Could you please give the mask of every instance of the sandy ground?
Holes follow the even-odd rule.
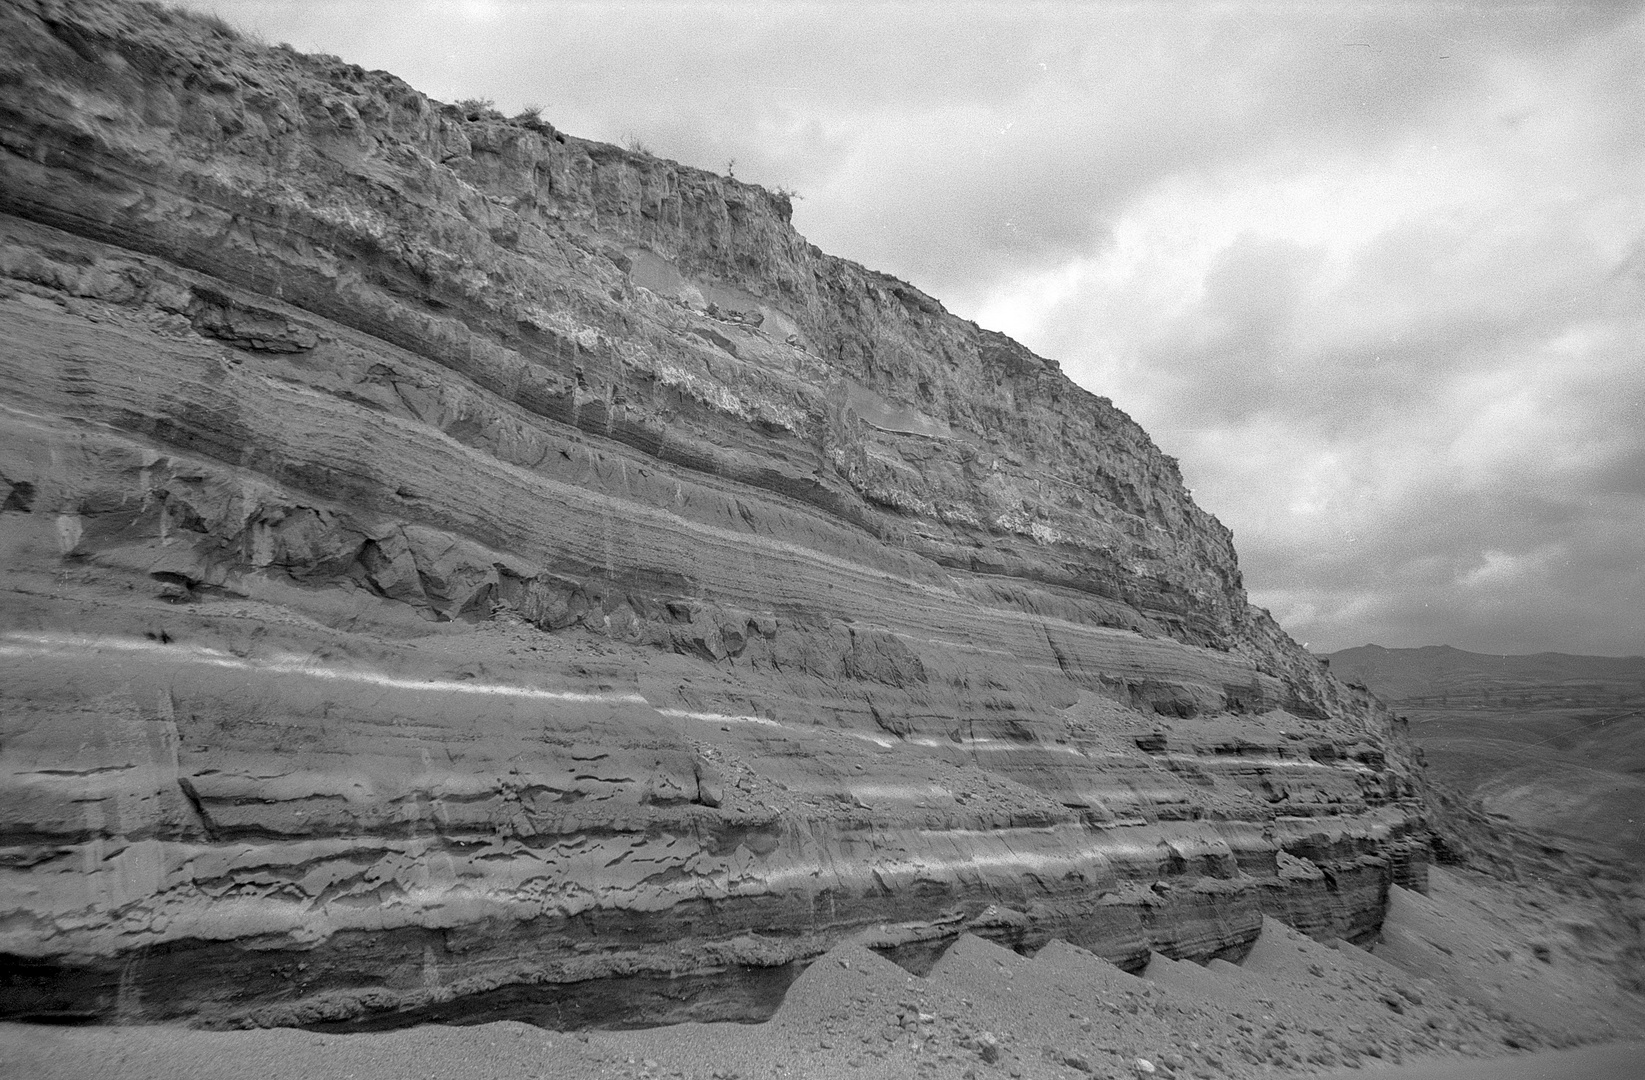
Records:
[[[1563,1052],[1552,1048],[1577,1042],[1611,1042],[1645,1033],[1645,1012],[1556,936],[1584,913],[1568,905],[1544,910],[1484,879],[1438,871],[1428,897],[1396,891],[1380,957],[1341,943],[1331,948],[1269,919],[1257,945],[1243,963],[1201,966],[1158,956],[1136,977],[1077,947],[1054,941],[1030,959],[975,937],[963,936],[922,979],[859,946],[844,945],[815,962],[790,989],[775,1017],[760,1025],[715,1024],[566,1034],[513,1022],[342,1035],[284,1029],[220,1032],[164,1027],[64,1028],[0,1025],[0,1077],[48,1080],[216,1080],[252,1076],[269,1080],[530,1080],[534,1078],[712,1080],[853,1080],[1126,1077],[1241,1078],[1285,1073],[1377,1075],[1403,1080],[1573,1076],[1619,1078],[1645,1075],[1645,1045]]]
[[[1645,1042],[1625,1042],[1570,1050],[1545,1051],[1504,1058],[1458,1063],[1426,1063],[1409,1066],[1359,1071],[1346,1070],[1325,1074],[1331,1077],[1354,1077],[1358,1080],[1636,1080],[1645,1075]]]

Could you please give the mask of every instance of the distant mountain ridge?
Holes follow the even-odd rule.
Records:
[[[1645,657],[1588,656],[1548,652],[1525,655],[1480,654],[1445,646],[1392,649],[1372,644],[1321,655],[1338,678],[1363,685],[1384,700],[1408,705],[1441,704],[1613,706],[1645,702]]]

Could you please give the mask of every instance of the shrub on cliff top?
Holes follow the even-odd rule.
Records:
[[[189,9],[180,5],[160,3],[155,0],[144,0],[140,5],[169,25],[181,20],[198,24],[225,40],[238,41],[244,36],[241,31],[216,12],[204,12]]]
[[[541,134],[558,137],[553,125],[541,117],[543,106],[534,103],[525,105],[521,112],[513,119],[515,123],[527,129]]]
[[[458,102],[457,107],[466,119],[473,121],[485,119],[501,119],[502,115],[495,107],[494,99],[484,98],[469,98]]]

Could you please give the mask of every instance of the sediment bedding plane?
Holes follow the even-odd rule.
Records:
[[[807,961],[848,940],[911,960],[966,932],[1025,949],[1059,936],[1137,970],[1150,957],[1239,957],[1270,914],[1317,934],[1364,940],[1380,926],[1392,883],[1421,887],[1428,844],[1409,741],[1385,708],[1335,679],[1246,599],[1229,531],[1191,501],[1175,465],[1131,419],[1013,341],[953,316],[914,287],[822,253],[793,231],[785,195],[519,119],[433,102],[389,74],[242,40],[161,6],[94,0],[0,4],[0,1017],[185,1019],[202,1024],[390,1024],[510,988],[594,1024],[764,1016]]]

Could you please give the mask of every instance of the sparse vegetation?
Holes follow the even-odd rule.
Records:
[[[193,18],[219,36],[228,40],[237,40],[240,36],[236,28],[222,16],[214,12],[193,13]]]
[[[623,146],[628,150],[633,153],[648,157],[656,157],[651,147],[636,135],[631,133],[623,137]]]
[[[160,3],[155,0],[145,0],[142,6],[146,8],[168,24],[180,19],[201,25],[216,35],[226,40],[235,41],[241,40],[245,35],[224,17],[215,12],[193,10],[180,5]]]
[[[725,168],[726,177],[735,179],[734,169],[736,164],[736,158],[731,158],[727,160]]]
[[[781,198],[787,199],[791,201],[804,199],[803,194],[791,187],[780,185],[774,189],[774,193]]]
[[[514,122],[530,130],[546,134],[553,134],[554,130],[551,124],[542,118],[543,105],[535,103],[526,103],[520,113],[514,118]]]
[[[457,107],[465,118],[472,121],[486,119],[501,119],[502,115],[495,107],[494,99],[484,98],[469,98],[458,102]]]

